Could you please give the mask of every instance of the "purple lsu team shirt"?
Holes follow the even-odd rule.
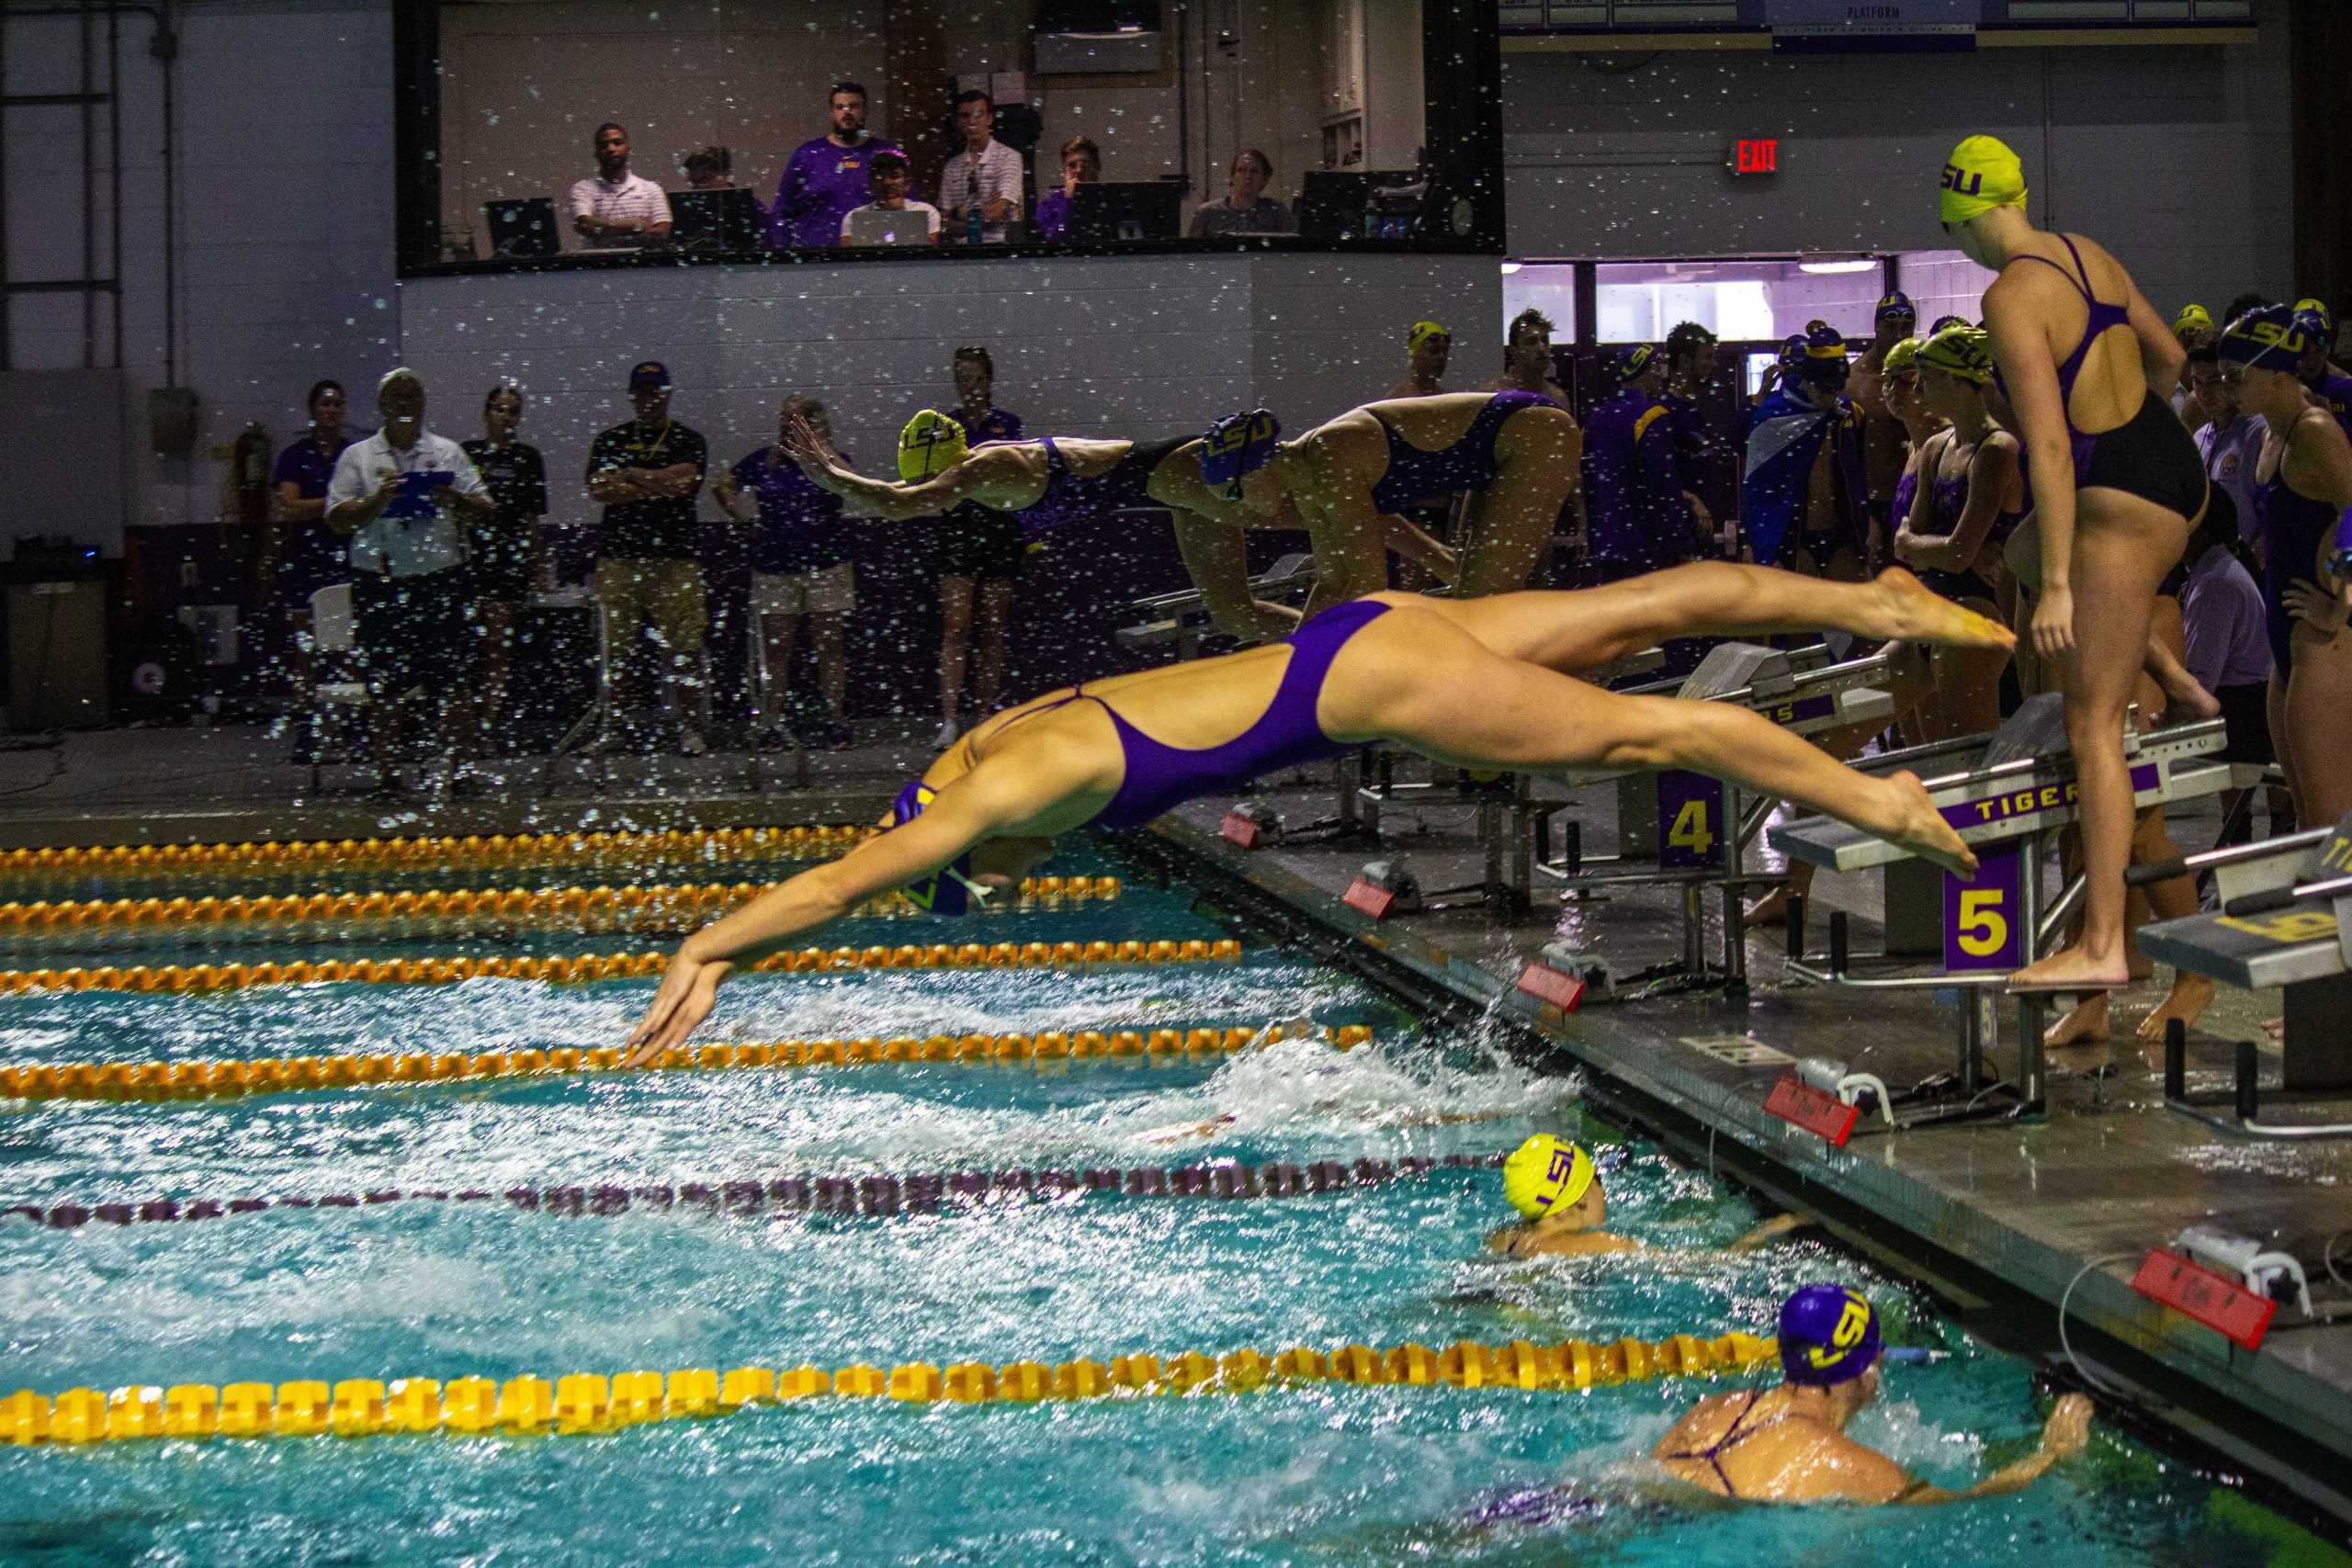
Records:
[[[870,202],[869,174],[873,154],[899,151],[894,145],[869,134],[855,147],[845,148],[822,136],[804,143],[794,152],[780,180],[770,220],[768,240],[771,248],[830,248],[839,244],[843,219],[850,210]]]

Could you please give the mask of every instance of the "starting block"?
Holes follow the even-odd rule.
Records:
[[[1213,631],[1202,592],[1192,589],[1132,600],[1130,609],[1143,619],[1114,631],[1117,643],[1132,651],[1171,648],[1180,661],[1196,657],[1201,639]],[[1296,552],[1282,557],[1268,571],[1249,581],[1253,597],[1272,601],[1310,589],[1316,576],[1312,556]]]

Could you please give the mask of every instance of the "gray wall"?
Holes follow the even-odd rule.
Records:
[[[352,381],[356,402],[395,355],[400,299],[393,275],[390,17],[386,0],[301,0],[301,4],[199,3],[183,6],[177,104],[179,381],[201,393],[206,421],[194,463],[158,463],[146,439],[144,388],[165,384],[161,66],[148,53],[150,23],[129,13],[121,20],[123,359],[129,388],[129,520],[135,525],[214,521],[223,468],[202,454],[202,446],[232,440],[246,420],[261,418],[281,444],[301,424],[306,388],[322,375]],[[6,140],[9,276],[20,279],[77,275],[82,268],[79,112],[10,109]],[[6,91],[50,92],[78,87],[76,29],[62,17],[10,18]],[[79,368],[83,362],[82,305],[75,296],[26,296],[13,302],[14,359],[20,369]],[[108,272],[103,169],[92,197],[98,204],[96,272]],[[102,310],[99,363],[111,358]],[[102,24],[96,79],[106,82]],[[107,157],[102,119],[97,158]]]
[[[842,265],[697,267],[414,279],[403,286],[402,355],[428,382],[437,428],[470,435],[482,392],[498,377],[518,379],[532,396],[525,434],[548,455],[556,517],[585,519],[592,509],[574,480],[594,431],[627,417],[626,371],[639,357],[662,358],[678,384],[673,412],[710,439],[715,460],[729,461],[772,439],[781,395],[804,389],[827,399],[838,441],[870,473],[888,475],[899,426],[918,407],[953,405],[950,353],[965,343],[988,345],[999,371],[998,398],[1035,433],[1150,437],[1199,431],[1216,415],[1263,403],[1298,430],[1379,395],[1404,368],[1403,332],[1414,319],[1438,311],[1464,324],[1464,369],[1476,357],[1468,336],[1499,317],[1499,277],[1493,261],[1476,257],[1216,255],[977,263],[880,261]]]
[[[2148,298],[2165,312],[2194,298],[2216,309],[2245,288],[2291,298],[2286,0],[2259,0],[2260,41],[2240,46],[1993,48],[1961,55],[1781,57],[1763,52],[1659,52],[1650,59],[1519,53],[1506,56],[1504,104],[1510,250],[1520,255],[1670,256],[1812,250],[1911,251],[1947,244],[1936,223],[1936,181],[1945,156],[1959,139],[1978,130],[2002,136],[2024,159],[2036,220],[2094,235],[2118,252]],[[1736,138],[1780,136],[1780,174],[1736,182],[1722,167]]]

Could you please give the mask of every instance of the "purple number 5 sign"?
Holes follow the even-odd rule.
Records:
[[[1948,973],[2017,969],[2026,963],[2020,912],[2024,860],[2018,845],[1984,850],[1975,876],[1964,879],[1948,872],[1943,878],[1944,965]]]

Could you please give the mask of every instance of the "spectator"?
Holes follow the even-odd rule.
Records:
[[[1566,392],[1553,378],[1552,340],[1553,323],[1539,310],[1530,307],[1514,317],[1507,329],[1505,367],[1501,375],[1488,385],[1491,390],[1515,389],[1536,392],[1566,410],[1569,405]]]
[[[462,448],[481,474],[494,508],[472,520],[468,561],[470,597],[482,642],[481,729],[486,738],[501,734],[520,611],[528,604],[540,580],[542,555],[538,524],[548,509],[545,470],[538,449],[515,438],[526,400],[518,387],[503,382],[490,389],[483,406],[484,437],[464,443]]]
[[[384,426],[374,435],[349,447],[338,457],[329,491],[326,522],[339,535],[349,536],[357,653],[370,700],[379,799],[398,795],[397,771],[412,693],[422,690],[426,706],[438,706],[447,779],[455,793],[470,794],[475,783],[460,775],[465,721],[469,717],[470,660],[479,645],[469,622],[463,533],[454,513],[479,520],[494,505],[474,465],[457,443],[424,430],[425,388],[414,372],[404,367],[390,371],[378,385],[378,406]]]
[[[2197,349],[2218,340],[2218,327],[2204,306],[2192,302],[2182,309],[2172,324],[2172,333],[2185,353],[2193,355]],[[2188,366],[2185,362],[2177,386],[2168,393],[2167,402],[2192,433],[2203,426],[2206,417],[2189,389]]]
[[[682,162],[682,169],[686,178],[688,188],[695,190],[723,190],[736,188],[731,177],[731,151],[724,145],[704,143],[690,150]]]
[[[2267,421],[2241,410],[2236,384],[2223,375],[2216,347],[2211,343],[2190,349],[2185,372],[2202,423],[2192,435],[2203,460],[2210,483],[2230,495],[2238,539],[2258,553],[2262,545],[2256,512],[2256,467],[2267,433]]]
[[[1037,203],[1035,220],[1042,237],[1049,239],[1063,238],[1068,229],[1071,208],[1081,184],[1100,183],[1102,164],[1100,150],[1091,140],[1082,135],[1070,138],[1060,149],[1062,180],[1060,186],[1042,197]]]
[[[1612,367],[1620,388],[1612,398],[1594,410],[1586,423],[1583,483],[1588,514],[1589,555],[1600,582],[1607,583],[1673,565],[1688,556],[1690,533],[1670,414],[1659,396],[1664,376],[1664,359],[1646,343],[1620,350]]]
[[[1283,204],[1262,195],[1273,174],[1268,155],[1254,148],[1245,148],[1236,154],[1229,170],[1228,196],[1209,201],[1195,210],[1187,231],[1191,238],[1216,238],[1237,233],[1295,233],[1295,220]]]
[[[756,528],[752,547],[752,610],[765,645],[768,688],[761,699],[763,711],[778,720],[787,716],[791,664],[797,625],[806,616],[829,718],[823,726],[800,733],[805,744],[846,750],[854,739],[846,716],[845,633],[856,602],[849,526],[843,520],[843,501],[808,480],[778,444],[753,451],[713,481],[713,496],[730,518]],[[832,434],[824,404],[816,398],[797,393],[784,400],[780,423],[798,413],[827,446]],[[747,491],[753,500],[753,513],[747,517],[736,503]]]
[[[767,226],[769,249],[810,249],[831,247],[840,242],[847,214],[869,197],[871,165],[877,153],[903,154],[899,148],[866,132],[867,96],[863,85],[853,80],[834,83],[829,96],[831,130],[796,148],[781,178]]]
[[[1025,553],[1021,518],[966,502],[948,511],[938,524],[943,630],[940,672],[943,723],[933,743],[942,749],[955,742],[961,731],[960,710],[977,608],[979,657],[972,680],[975,714],[986,716],[1000,701],[1007,662],[1007,629]],[[986,347],[956,348],[950,367],[959,400],[954,417],[964,430],[967,446],[1022,439],[1021,417],[992,406],[993,362]]]
[[[1676,325],[1667,336],[1664,353],[1667,371],[1659,400],[1667,406],[1674,433],[1678,464],[1686,486],[1685,498],[1690,508],[1695,536],[1703,539],[1714,534],[1713,512],[1700,492],[1721,444],[1700,398],[1717,380],[1716,335],[1698,322],[1686,321]]]
[[[2181,598],[2185,641],[2183,663],[2192,676],[2220,702],[2227,737],[2222,761],[2268,766],[2276,758],[2267,722],[2268,688],[2273,668],[2261,590],[2248,568],[2241,519],[2233,516],[2230,490],[2218,488],[2202,519],[2191,534],[2184,558],[2192,563]],[[2243,842],[2252,839],[2252,789],[2233,792],[2223,802],[2224,842]],[[2271,800],[2272,831],[2281,831],[2283,799]]]
[[[311,596],[318,591],[350,579],[346,545],[325,521],[329,487],[339,455],[358,439],[345,429],[346,394],[339,382],[324,378],[313,384],[308,397],[311,428],[279,452],[273,474],[277,522],[266,532],[259,577],[272,611],[265,631],[273,656],[281,658],[289,680],[306,703],[310,687]]]
[[[609,646],[623,661],[640,636],[653,640],[665,669],[659,697],[678,709],[679,750],[691,756],[707,749],[685,694],[699,685],[697,668],[707,623],[702,575],[695,555],[695,501],[704,481],[708,452],[703,435],[670,418],[672,381],[662,363],[649,360],[633,367],[628,383],[635,418],[596,435],[584,475],[590,496],[605,505],[594,590],[608,623]]]
[[[1384,394],[1385,400],[1438,395],[1443,391],[1442,381],[1450,357],[1451,333],[1440,323],[1426,318],[1412,324],[1408,333],[1408,364],[1407,375]]]
[[[2297,301],[2295,320],[2307,332],[2311,342],[2298,363],[2297,373],[2313,403],[2329,412],[2347,436],[2352,438],[2352,378],[2330,362],[2335,335],[2332,314],[2322,300],[2312,298]]]
[[[874,211],[914,213],[923,216],[933,243],[940,243],[943,219],[935,206],[908,198],[907,192],[910,183],[910,167],[907,157],[894,150],[884,150],[873,153],[869,174],[869,189],[874,200],[842,216],[838,238],[842,244],[855,243],[853,235],[854,220],[861,213]]]
[[[617,123],[607,122],[598,129],[594,142],[599,175],[578,181],[571,187],[569,208],[574,229],[590,249],[631,248],[669,236],[673,221],[667,197],[659,184],[630,173],[628,132]]]
[[[965,141],[964,149],[949,159],[942,175],[940,193],[951,231],[959,239],[969,240],[973,213],[978,213],[979,241],[999,243],[1007,238],[1008,225],[1023,220],[1025,171],[1020,153],[993,139],[994,106],[989,94],[973,88],[958,94],[955,99],[956,120]]]

